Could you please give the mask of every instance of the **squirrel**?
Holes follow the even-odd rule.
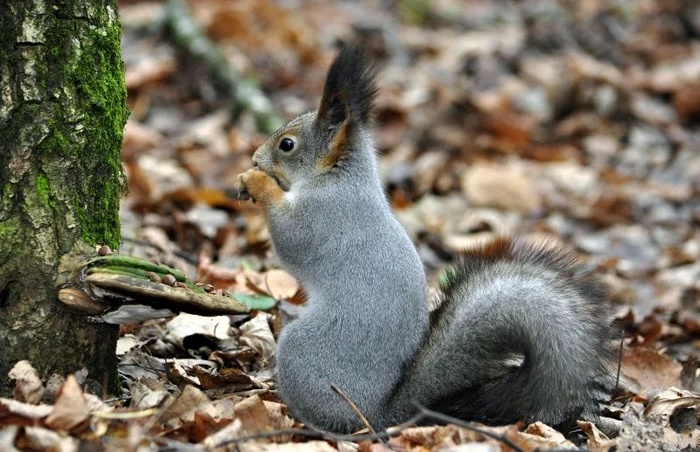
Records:
[[[359,47],[345,46],[329,68],[319,110],[298,116],[276,131],[253,155],[253,167],[238,176],[240,200],[252,199],[263,207],[273,247],[284,269],[297,278],[307,298],[304,314],[283,328],[277,345],[277,378],[279,394],[297,419],[324,430],[349,433],[365,426],[357,413],[333,388],[339,388],[373,427],[380,430],[410,419],[423,406],[457,418],[492,424],[541,421],[554,426],[569,425],[580,416],[594,417],[614,386],[615,351],[604,305],[606,291],[568,252],[509,236],[466,252],[451,268],[439,292],[440,306],[429,313],[429,292],[423,264],[410,237],[394,216],[381,184],[371,133],[376,67]]]

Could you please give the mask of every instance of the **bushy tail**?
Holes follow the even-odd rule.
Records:
[[[432,316],[431,333],[411,365],[407,378],[398,394],[405,401],[411,399],[451,416],[494,424],[539,421],[560,426],[582,415],[590,417],[599,411],[599,404],[615,384],[615,348],[611,340],[611,330],[604,301],[606,293],[569,254],[546,244],[537,246],[516,239],[502,238],[487,246],[467,252],[463,259],[452,269],[442,289],[442,303]]]

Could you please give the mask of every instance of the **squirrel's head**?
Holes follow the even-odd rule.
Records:
[[[283,190],[288,191],[297,181],[305,181],[342,167],[362,143],[362,136],[370,126],[372,105],[376,93],[375,78],[375,68],[369,61],[362,49],[357,47],[346,47],[336,57],[327,74],[323,96],[318,110],[297,117],[280,128],[261,146],[257,149],[253,157],[253,164],[276,180]]]

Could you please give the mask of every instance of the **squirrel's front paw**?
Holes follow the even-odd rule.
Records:
[[[240,201],[246,201],[250,199],[250,195],[245,186],[239,186],[237,195],[237,199]],[[253,202],[255,202],[254,199]]]
[[[251,196],[247,184],[251,177],[251,173],[259,170],[254,169],[250,169],[243,173],[238,175],[238,194],[237,198],[241,201],[253,200],[255,203],[255,198]]]
[[[264,172],[258,169],[253,168],[246,171],[238,176],[239,189],[238,196],[238,200],[246,200],[251,199],[255,202],[257,201],[266,204],[278,201],[282,199],[283,193],[276,182]]]

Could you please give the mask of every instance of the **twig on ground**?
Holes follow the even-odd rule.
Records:
[[[272,133],[283,124],[278,112],[266,95],[256,87],[251,80],[246,79],[233,68],[221,51],[205,34],[189,13],[186,6],[182,0],[170,0],[165,7],[165,26],[170,32],[175,43],[200,60],[210,68],[213,78],[219,89],[232,98],[239,111],[249,111],[253,116],[259,130],[265,133]]]
[[[621,368],[623,355],[624,335],[624,329],[621,333],[621,336],[619,350],[618,362],[617,373],[615,391],[618,392],[619,390],[619,386],[621,374]]]
[[[388,431],[381,431],[377,433],[354,435],[340,435],[318,429],[305,428],[299,429],[287,429],[264,432],[234,438],[220,442],[215,447],[220,447],[231,444],[236,444],[248,441],[287,435],[294,435],[337,442],[343,441],[356,443],[366,441],[384,440],[398,435],[405,430],[424,420],[435,420],[459,426],[504,443],[515,452],[523,452],[525,451],[503,435],[491,432],[475,426],[471,423],[446,415],[432,411],[418,404],[414,404],[419,410],[417,414],[405,422]]]
[[[339,387],[334,384],[331,384],[331,388],[340,396],[344,399],[344,400],[357,415],[364,426],[368,429],[371,434],[377,434],[376,430],[374,429],[366,418],[356,405]]]
[[[468,422],[437,412],[428,409],[416,403],[413,404],[419,408],[421,414],[427,418],[459,426],[504,443],[516,452],[523,452],[523,450],[509,439],[503,435],[491,432],[475,426],[473,423]]]

